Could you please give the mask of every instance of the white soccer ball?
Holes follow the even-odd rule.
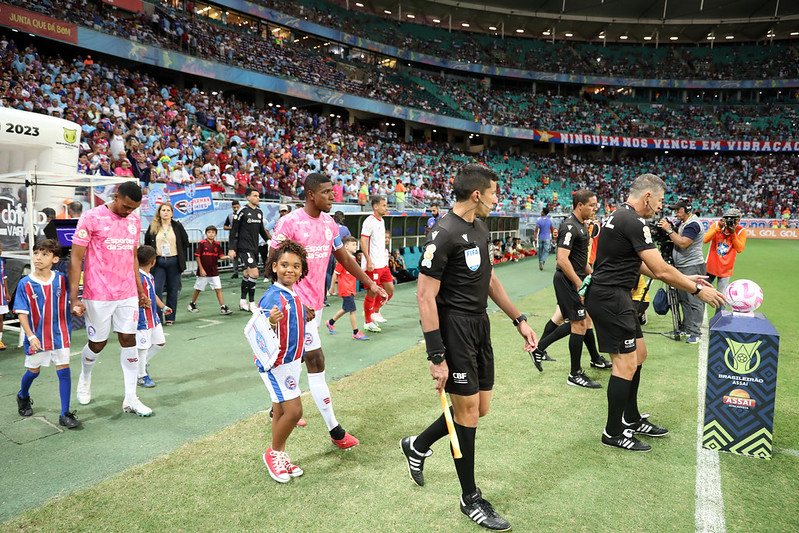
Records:
[[[763,303],[763,292],[759,285],[753,281],[744,279],[740,279],[732,282],[725,291],[725,297],[727,302],[731,307],[733,311],[745,313],[753,313]]]

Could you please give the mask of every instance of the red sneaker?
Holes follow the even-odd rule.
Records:
[[[300,418],[296,424],[296,427],[305,427],[307,424],[306,420],[304,418]]]
[[[274,450],[270,447],[263,455],[263,459],[268,469],[270,476],[279,483],[285,483],[289,481],[291,477],[287,469],[287,458],[284,452],[279,452]]]
[[[298,477],[303,475],[303,470],[299,467],[291,463],[289,457],[284,451],[283,453],[286,463],[286,468],[289,475],[293,478]]]
[[[346,450],[351,448],[359,444],[359,440],[347,432],[345,432],[345,435],[341,440],[331,439],[340,449]]]

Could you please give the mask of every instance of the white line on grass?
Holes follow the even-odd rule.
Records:
[[[790,455],[794,456],[799,457],[799,450],[787,449],[779,448],[774,446],[773,451],[776,453],[778,453]]]
[[[695,519],[695,531],[705,533],[724,533],[726,529],[723,496],[721,488],[720,471],[718,452],[703,448],[702,443],[704,424],[704,412],[706,385],[708,344],[709,333],[701,336],[698,346],[698,369],[697,398],[698,402],[697,413],[698,420],[697,431],[697,458],[695,496],[696,500]],[[707,312],[703,321],[707,323]]]

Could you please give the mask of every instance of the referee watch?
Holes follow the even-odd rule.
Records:
[[[512,324],[516,327],[518,327],[521,322],[527,321],[527,316],[521,313],[518,317],[512,320]]]
[[[445,355],[444,351],[439,353],[433,353],[428,355],[428,360],[434,364],[437,365],[442,363],[445,359]]]

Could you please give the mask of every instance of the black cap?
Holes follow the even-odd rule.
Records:
[[[687,212],[692,210],[692,205],[690,201],[686,199],[682,198],[672,205],[668,206],[669,209],[676,210],[680,208],[684,208]]]

